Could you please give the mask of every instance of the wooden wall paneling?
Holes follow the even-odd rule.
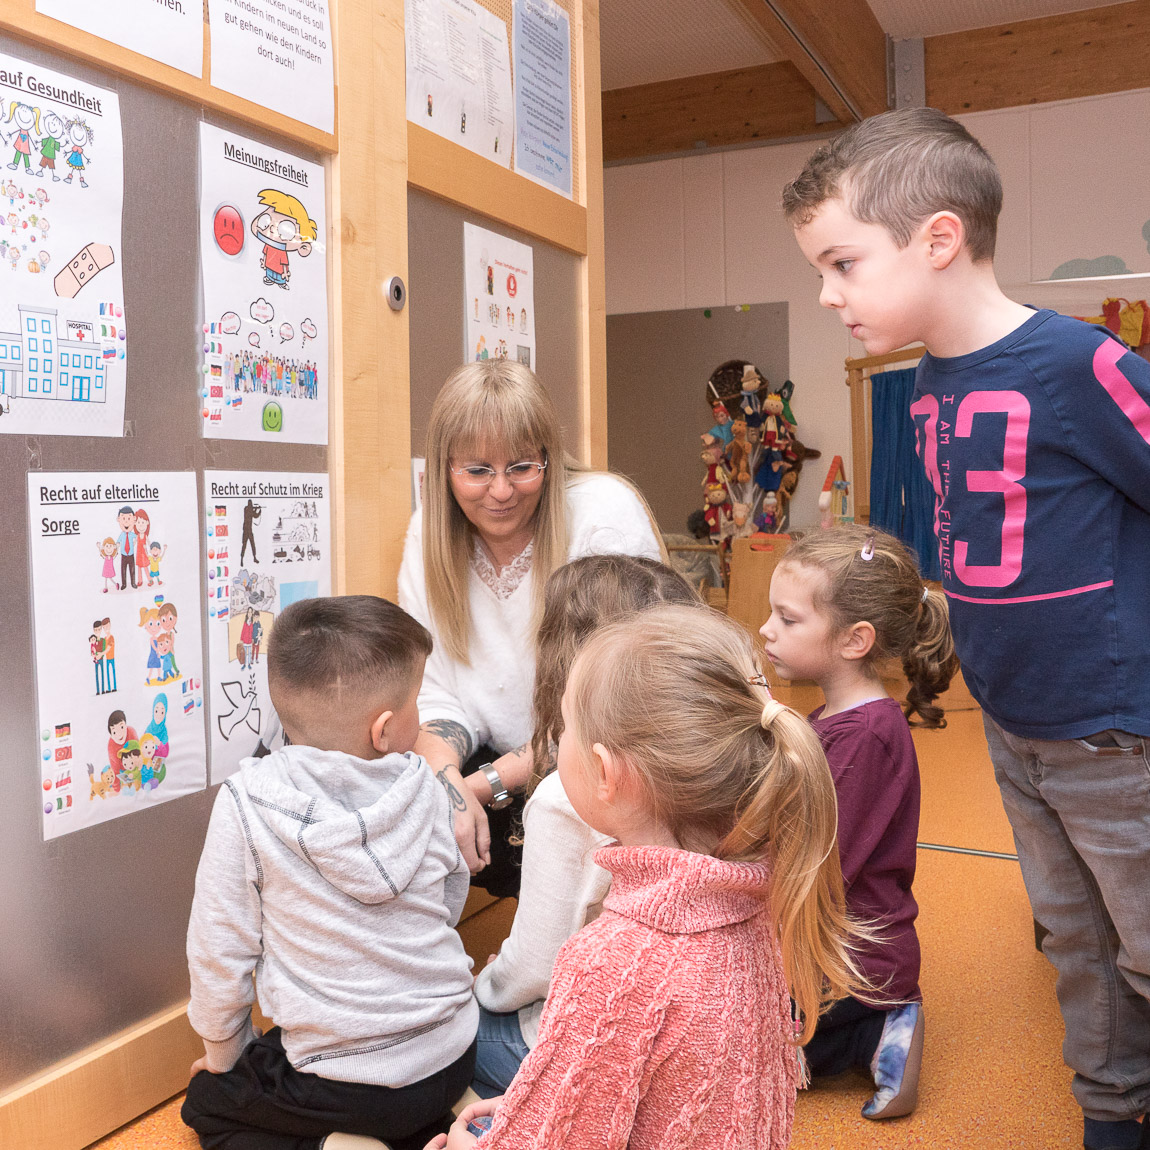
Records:
[[[823,0],[728,0],[763,30],[768,39],[786,55],[841,122],[847,123],[887,110],[886,35],[865,0],[837,0],[830,6]]]
[[[579,255],[587,253],[587,215],[585,207],[490,161],[414,123],[407,126],[408,181],[411,185],[440,198],[481,213],[493,220],[513,226]]]
[[[828,132],[843,126],[837,122],[819,124],[816,119],[815,91],[792,62],[786,61],[743,69],[660,82],[602,93],[604,161],[611,162],[690,151],[702,146],[719,147]]]
[[[391,311],[384,288],[392,275],[407,279],[407,126],[403,78],[405,71],[403,0],[341,0],[335,33],[341,82],[347,106],[355,109],[354,124],[332,164],[334,361],[331,430],[331,460],[335,507],[337,593],[372,593],[394,598],[405,530],[410,517],[409,351],[407,310]]]
[[[1150,3],[1137,1],[926,38],[924,45],[926,94],[928,104],[954,114],[1090,96],[1150,86]]]
[[[37,12],[33,0],[0,0],[0,28],[12,35],[78,58],[192,102],[199,103],[321,151],[332,152],[336,149],[336,136],[216,88],[209,82],[209,31],[205,8],[204,39],[204,78],[198,78]],[[339,92],[336,88],[336,122],[338,126]],[[334,8],[329,8],[334,22]]]
[[[597,468],[607,468],[607,384],[603,145],[603,123],[601,97],[599,0],[580,0],[573,19],[573,48],[577,63],[575,102],[579,108],[578,126],[579,186],[583,191],[586,208],[586,247],[580,271],[580,321],[581,331],[580,396],[580,440],[578,454],[583,462]]]

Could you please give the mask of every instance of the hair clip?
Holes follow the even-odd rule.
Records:
[[[922,594],[920,602],[924,605],[929,596],[929,589],[925,584],[922,590]]]
[[[860,558],[867,563],[874,559],[874,550],[875,536],[872,531],[867,537],[860,552]]]
[[[759,686],[765,688],[770,694],[770,686],[768,681],[762,673],[758,674],[747,679],[748,684]]]

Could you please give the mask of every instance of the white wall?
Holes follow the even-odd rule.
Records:
[[[818,306],[818,278],[803,258],[780,211],[781,187],[797,174],[816,144],[805,142],[611,168],[605,170],[607,301],[609,314],[785,301],[789,307],[790,377],[797,384],[793,404],[800,438],[829,458],[840,453],[852,474],[849,408],[843,360],[866,352],[834,315]],[[1065,260],[1116,254],[1133,271],[1150,273],[1150,252],[1141,228],[1150,218],[1150,156],[1137,134],[1137,126],[1150,121],[1150,90],[970,115],[961,119],[994,157],[1004,180],[1004,207],[1000,222],[995,267],[1006,292],[1015,299],[1076,314],[1098,314],[1107,294],[1139,298],[1150,292],[1150,279],[1090,284],[1037,284]],[[822,460],[807,465],[792,509],[795,527],[813,526],[825,468]]]

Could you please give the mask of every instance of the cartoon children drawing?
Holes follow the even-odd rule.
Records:
[[[93,624],[93,632],[89,638],[90,653],[94,664],[96,695],[105,693],[104,643],[98,633],[101,626],[101,620],[96,620]]]
[[[104,618],[96,629],[97,633],[103,644],[103,657],[105,669],[105,675],[106,693],[115,692],[117,688],[115,660],[115,639],[111,632],[110,625],[110,618]]]
[[[14,159],[7,166],[11,169],[16,169],[22,158],[26,172],[30,170],[30,156],[34,140],[39,140],[39,109],[17,101],[12,101],[6,123],[15,125],[14,130],[6,134],[8,141],[14,148]]]
[[[84,147],[91,144],[93,140],[93,131],[83,119],[70,119],[66,125],[66,145],[69,150],[65,160],[70,171],[63,182],[71,183],[74,175],[78,174],[81,187],[88,187],[83,175],[86,167],[93,161],[84,151]]]
[[[48,170],[54,182],[59,182],[60,178],[56,173],[56,157],[61,148],[65,129],[62,119],[54,112],[50,110],[45,113],[43,124],[44,135],[40,142],[41,159],[39,165],[41,179]],[[41,202],[46,202],[46,196]]]
[[[318,228],[299,199],[284,192],[273,189],[264,189],[259,194],[259,203],[265,209],[252,222],[251,231],[264,246],[259,265],[264,269],[264,283],[287,289],[290,276],[288,253],[297,251],[302,259],[311,254],[312,242],[318,238]]]
[[[163,627],[159,619],[159,611],[155,608],[142,608],[140,610],[140,620],[138,625],[145,630],[149,638],[149,652],[148,657],[146,683],[151,684],[154,680],[157,672],[162,672],[163,664],[160,654],[157,648],[157,640],[163,632]]]
[[[170,751],[169,738],[166,723],[166,717],[168,706],[167,694],[162,692],[156,695],[153,706],[153,717],[145,731],[145,735],[153,735],[157,742],[156,756],[165,760],[169,757]]]
[[[106,593],[110,590],[118,589],[119,585],[115,579],[115,564],[114,557],[118,551],[116,540],[111,537],[106,537],[103,541],[97,544],[98,553],[103,557],[102,576],[105,584],[102,592]]]
[[[252,663],[259,663],[260,646],[263,635],[263,627],[258,611],[254,616],[252,623]]]
[[[156,736],[146,731],[139,741],[141,760],[141,785],[143,790],[156,789],[166,776],[166,768],[163,758],[158,755],[159,743]]]
[[[244,666],[251,666],[253,657],[253,622],[256,612],[249,606],[246,611],[242,627],[240,640],[243,647],[244,659]]]
[[[148,548],[150,529],[150,518],[146,510],[142,508],[134,513],[134,525],[137,539],[135,553],[135,563],[137,570],[136,586],[143,586],[144,580],[149,573],[149,563]]]
[[[140,790],[142,786],[141,781],[141,755],[139,743],[134,739],[128,739],[119,752],[121,764],[120,777],[120,784],[122,789],[131,790]]]
[[[136,579],[135,552],[137,539],[135,528],[135,516],[130,506],[124,505],[117,514],[117,521],[121,529],[115,541],[121,562],[120,581],[120,589],[127,589],[129,582],[134,589],[138,586]]]
[[[167,546],[154,541],[149,544],[148,586],[155,584],[162,586],[163,582],[160,578],[160,564],[166,554]]]
[[[108,746],[108,761],[113,774],[112,791],[119,794],[121,765],[120,751],[128,742],[138,739],[135,730],[128,725],[124,711],[116,710],[110,713],[108,720],[109,741]]]
[[[162,633],[157,638],[155,644],[155,650],[161,661],[161,671],[160,682],[166,683],[178,677],[174,667],[174,658],[172,651],[174,641],[171,633]]]

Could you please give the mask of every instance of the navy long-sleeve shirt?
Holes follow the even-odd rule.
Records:
[[[916,424],[918,451],[936,492],[936,532],[955,641],[969,688],[986,712],[1005,729],[1020,736],[1054,740],[1078,738],[1111,728],[1150,735],[1150,366],[1100,328],[1042,309],[1002,340],[976,352],[953,358],[922,357],[910,412]]]

